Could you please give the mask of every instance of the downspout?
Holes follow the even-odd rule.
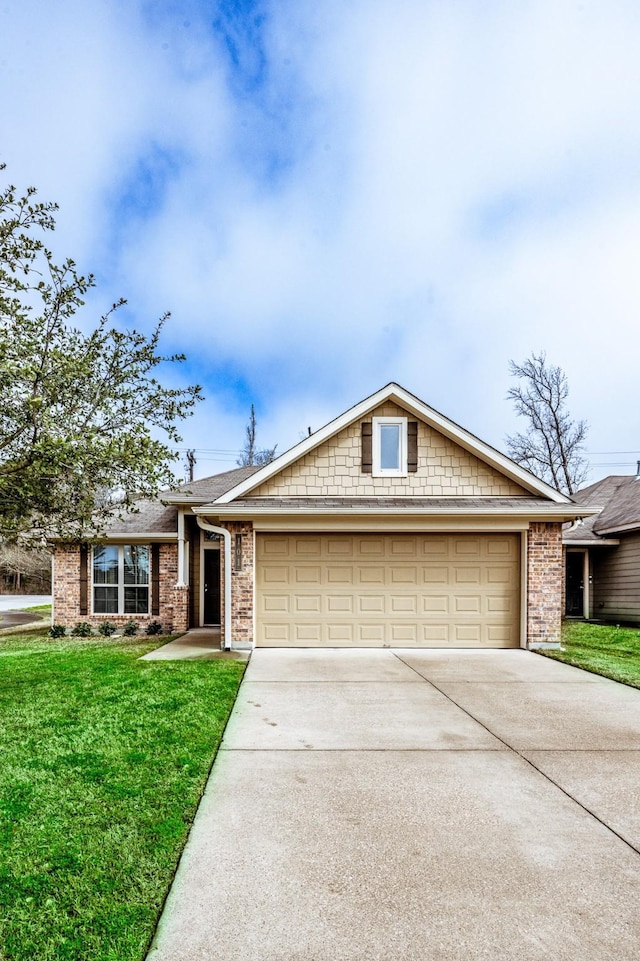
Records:
[[[176,587],[181,588],[186,587],[185,580],[185,529],[184,512],[178,509],[178,527],[177,531],[178,551],[178,557],[177,582]]]
[[[222,645],[222,650],[231,650],[231,533],[226,529],[221,527],[215,526],[205,521],[198,515],[196,515],[197,523],[201,529],[222,535],[224,542],[224,637]]]

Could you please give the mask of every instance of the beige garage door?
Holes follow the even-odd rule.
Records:
[[[513,647],[519,644],[519,534],[403,534],[374,535],[258,534],[256,548],[257,646],[335,647],[362,646],[470,647]]]

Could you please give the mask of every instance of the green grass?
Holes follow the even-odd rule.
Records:
[[[245,667],[236,661],[138,661],[139,656],[158,646],[158,639],[48,639],[43,631],[38,635],[0,637],[0,960],[7,961],[139,961],[145,956]]]
[[[21,608],[21,610],[32,613],[40,614],[43,618],[51,616],[52,608],[52,604],[46,604],[44,605],[37,605],[24,608]]]
[[[618,627],[575,621],[565,621],[563,625],[562,638],[563,650],[551,650],[543,652],[548,656],[635,687],[640,688],[640,629]]]

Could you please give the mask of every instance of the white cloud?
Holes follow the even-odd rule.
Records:
[[[175,13],[168,5],[29,3],[13,9],[0,43],[1,66],[16,95],[0,107],[12,180],[35,183],[62,204],[60,244],[100,273],[103,302],[125,293],[135,321],[144,325],[171,307],[168,341],[188,352],[211,399],[189,428],[193,446],[216,425],[221,447],[239,448],[251,398],[258,404],[264,442],[290,446],[311,421],[313,427],[393,378],[495,445],[515,426],[506,395],[508,360],[541,348],[569,374],[573,412],[592,422],[590,448],[629,451],[640,442],[634,379],[639,291],[636,264],[640,227],[637,129],[640,122],[640,9],[633,2],[440,4],[401,0],[392,9],[372,3],[264,4],[265,23],[244,36],[240,20],[232,26],[239,67],[230,65],[213,4]]]

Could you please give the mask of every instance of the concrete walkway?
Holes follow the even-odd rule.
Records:
[[[636,961],[640,954],[640,692],[524,651],[377,651],[261,650],[254,652],[149,956],[150,961],[536,961]]]
[[[222,651],[220,647],[220,628],[195,628],[142,656],[140,660],[194,660],[227,659],[243,661],[247,661],[249,657],[249,651]]]

